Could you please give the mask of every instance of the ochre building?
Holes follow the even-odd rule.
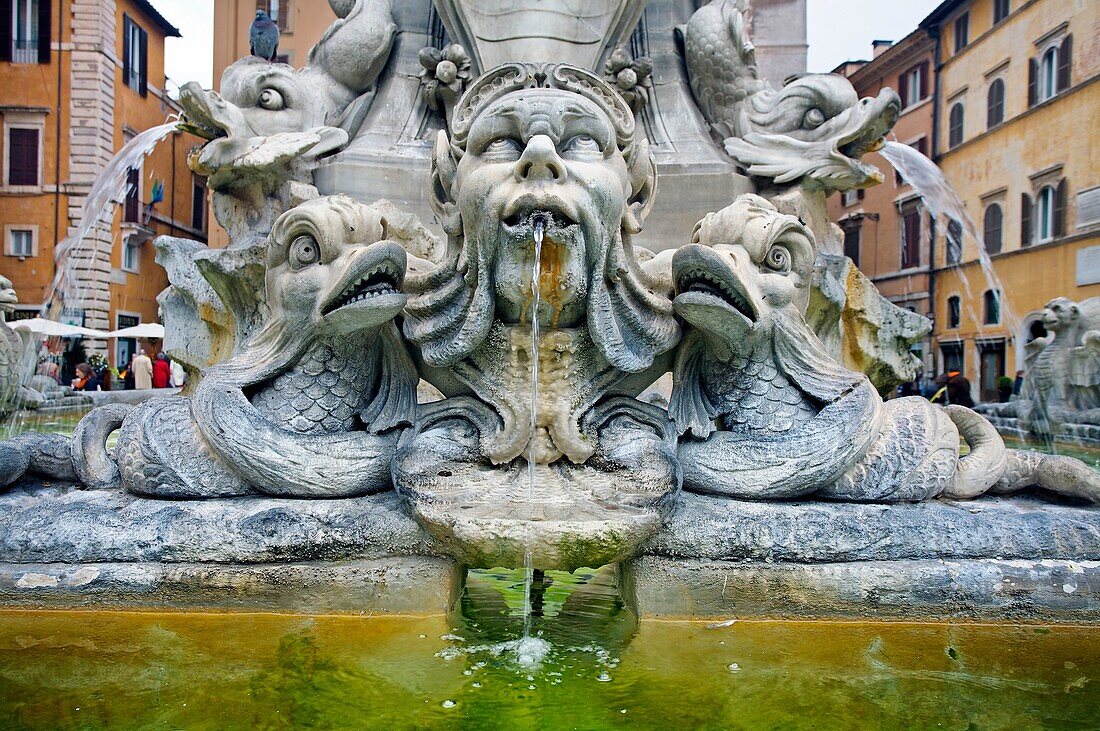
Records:
[[[963,370],[982,400],[994,400],[999,376],[1013,376],[1024,364],[1024,344],[1044,332],[1038,319],[1044,303],[1060,295],[1079,300],[1100,295],[1100,122],[1096,116],[1100,105],[1100,4],[1092,0],[953,0],[942,4],[920,25],[938,39],[938,82],[935,143],[936,160],[960,195],[977,234],[957,245],[958,224],[940,228],[934,245],[935,343],[938,370]],[[994,277],[985,275],[979,261],[979,245],[985,248]]]
[[[38,314],[55,276],[54,251],[58,242],[76,232],[82,206],[98,175],[132,136],[165,122],[180,109],[165,93],[164,40],[180,33],[145,0],[1,0],[0,5],[0,116],[3,138],[3,178],[0,187],[0,221],[4,244],[0,273],[12,280],[21,300],[19,318]],[[92,230],[73,256],[75,282],[60,317],[68,322],[105,330],[158,320],[157,295],[168,285],[164,270],[155,263],[154,237],[167,234],[206,240],[206,188],[186,167],[187,152],[199,140],[174,132],[139,166],[129,171],[127,191],[109,223]],[[108,349],[111,362],[127,360],[135,343],[121,340]],[[107,341],[88,340],[88,350],[108,350]]]

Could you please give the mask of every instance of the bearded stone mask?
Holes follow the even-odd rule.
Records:
[[[455,110],[450,137],[440,132],[433,159],[431,201],[449,236],[448,256],[438,270],[409,281],[413,295],[407,310],[406,335],[421,347],[426,361],[434,365],[448,365],[470,354],[485,337],[495,318],[507,324],[528,321],[537,316],[542,327],[569,328],[586,324],[607,360],[630,372],[648,367],[656,354],[672,346],[679,334],[668,302],[644,282],[630,243],[652,204],[657,176],[646,140],[635,140],[634,114],[612,86],[586,70],[564,65],[508,64],[488,72],[472,86]],[[544,227],[540,283],[544,298],[537,312],[531,312],[535,220]]]

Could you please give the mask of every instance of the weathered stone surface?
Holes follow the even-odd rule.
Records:
[[[91,606],[98,608],[135,608],[139,607],[225,609],[327,613],[399,612],[444,613],[452,605],[463,582],[460,570],[447,559],[415,556],[342,562],[238,565],[203,564],[101,563],[76,566],[65,564],[0,564],[0,603],[9,606],[68,608]]]
[[[758,562],[681,561],[642,556],[624,568],[624,583],[634,595],[639,616],[746,617],[805,618],[815,617],[906,620],[961,619],[1094,622],[1100,619],[1100,563],[1067,561],[935,560],[860,562],[805,565]]]
[[[750,502],[684,494],[680,506],[657,536],[642,547],[645,553],[672,558],[807,563],[949,559],[1100,560],[1100,510],[1053,504],[1026,497],[959,502],[943,501],[889,505],[807,502]]]
[[[135,562],[247,564],[286,561],[320,561],[430,555],[434,552],[428,538],[402,510],[395,494],[340,500],[303,500],[258,498],[200,501],[154,500],[114,491],[87,491],[65,486],[37,487],[25,482],[0,498],[0,563],[62,563]]]

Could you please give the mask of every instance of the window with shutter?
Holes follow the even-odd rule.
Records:
[[[949,115],[948,147],[952,148],[962,143],[964,135],[964,131],[965,111],[962,102],[953,105],[950,110]]]
[[[13,127],[9,127],[8,132],[8,177],[7,184],[11,186],[39,186],[39,130]]]
[[[1031,196],[1024,192],[1021,196],[1021,246],[1024,247],[1030,246],[1033,240],[1033,204]]]
[[[917,206],[908,210],[903,216],[901,231],[901,268],[905,269],[920,266],[921,208]]]
[[[952,218],[948,223],[946,233],[946,260],[948,264],[956,264],[960,262],[962,257],[963,239],[963,228],[960,222]]]
[[[289,32],[289,20],[291,16],[290,0],[257,0],[256,5],[256,9],[265,11],[268,15],[277,25],[281,32]]]
[[[984,324],[1000,324],[1000,293],[993,290],[988,290],[983,293]]]
[[[969,16],[967,12],[955,19],[954,28],[954,36],[955,44],[954,43],[955,54],[961,51],[969,44]]]
[[[948,329],[955,329],[959,328],[961,323],[961,298],[957,296],[948,297]]]
[[[1059,47],[1050,47],[1043,55],[1040,62],[1038,72],[1038,94],[1037,101],[1042,102],[1052,98],[1058,91]]]
[[[203,178],[193,175],[192,179],[193,183],[193,192],[191,222],[191,227],[198,231],[205,231],[205,214],[207,203],[205,182]]]
[[[993,19],[993,23],[996,24],[1005,19],[1010,14],[1010,0],[994,0]]]
[[[1039,243],[1044,243],[1054,238],[1055,198],[1055,189],[1051,186],[1043,186],[1038,195],[1036,205],[1036,238]]]
[[[1003,80],[998,78],[993,81],[989,88],[987,100],[987,128],[993,128],[1000,124],[1004,121],[1005,102],[1005,85]]]
[[[127,185],[124,212],[124,220],[127,222],[140,222],[140,170],[136,168],[130,168],[127,173]]]
[[[5,2],[0,7],[5,14],[10,14],[11,46],[9,59],[14,63],[25,64],[37,63],[39,52],[38,46],[39,26],[39,0],[14,0],[10,2]]]
[[[125,85],[136,91],[144,97],[147,93],[147,33],[128,16],[124,16],[123,57],[123,81]]]
[[[1062,92],[1070,89],[1072,78],[1072,35],[1067,35],[1062,42],[1059,54],[1058,79],[1057,92]]]
[[[1000,205],[995,203],[987,206],[984,216],[983,239],[987,253],[996,254],[1001,252],[1003,244],[1003,213]]]

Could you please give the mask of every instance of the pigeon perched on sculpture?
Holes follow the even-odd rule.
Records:
[[[249,32],[250,54],[272,62],[276,60],[280,34],[277,23],[273,21],[265,11],[257,10],[255,18],[250,26]]]

